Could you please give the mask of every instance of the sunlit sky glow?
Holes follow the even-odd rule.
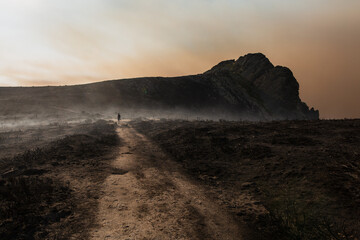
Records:
[[[77,84],[104,80],[146,76],[173,76],[194,74],[204,72],[222,60],[233,59],[250,52],[262,52],[276,65],[284,65],[291,69],[300,84],[300,92],[302,99],[310,105],[320,110],[322,118],[360,117],[360,0],[354,0],[172,0],[0,0],[0,86],[29,86]]]

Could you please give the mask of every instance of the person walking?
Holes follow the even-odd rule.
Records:
[[[121,116],[119,112],[118,115],[118,124],[121,119]]]

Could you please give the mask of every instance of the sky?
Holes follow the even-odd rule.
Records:
[[[360,118],[360,0],[183,0],[12,0],[0,0],[0,86],[31,86],[80,84],[105,80],[149,76],[176,76],[202,73],[221,61],[229,59],[235,59],[248,53],[263,52],[274,65],[289,66],[300,85],[300,98],[310,106],[320,110],[320,118]]]

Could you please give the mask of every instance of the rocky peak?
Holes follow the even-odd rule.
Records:
[[[239,58],[234,65],[235,69],[235,71],[239,73],[248,80],[252,81],[268,71],[274,67],[273,65],[266,56],[260,53],[257,53],[253,54],[248,54]]]
[[[302,103],[299,97],[299,85],[291,70],[285,67],[279,66],[274,66],[264,54],[260,53],[253,53],[241,57],[236,60],[230,60],[221,62],[210,70],[204,73],[207,75],[213,75],[218,82],[219,79],[226,80],[226,85],[235,86],[234,82],[240,83],[246,89],[259,97],[259,101],[266,107],[269,112],[272,112],[278,115],[289,115],[283,117],[296,118],[300,114],[302,118],[307,118],[314,119],[318,118],[318,112],[309,110],[307,106]],[[309,117],[305,117],[309,114]]]
[[[218,64],[204,74],[216,74],[228,72],[240,74],[248,80],[252,80],[256,78],[265,72],[275,67],[273,65],[266,56],[260,53],[255,53],[253,54],[248,54],[243,56],[236,60],[231,60],[223,61]]]
[[[234,59],[231,60],[229,60],[223,61],[213,67],[209,70],[204,73],[205,74],[214,74],[226,72],[232,72],[234,67],[235,61]]]

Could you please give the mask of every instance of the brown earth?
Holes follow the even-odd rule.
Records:
[[[223,208],[207,197],[206,190],[183,174],[181,166],[175,162],[158,147],[142,135],[138,133],[126,123],[122,123],[118,131],[124,146],[120,148],[120,156],[112,163],[117,172],[106,179],[103,188],[104,194],[99,203],[98,222],[100,226],[93,231],[91,239],[223,239],[243,239],[245,231],[243,222],[237,220]]]

